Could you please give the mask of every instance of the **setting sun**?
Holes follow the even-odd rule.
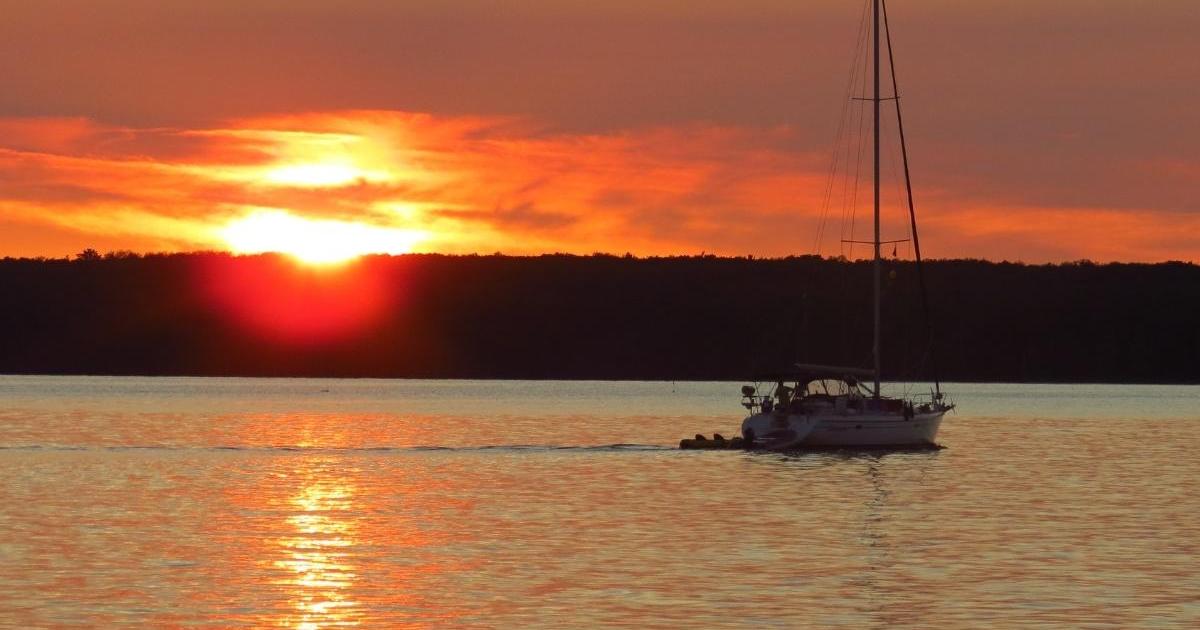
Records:
[[[335,264],[368,254],[400,254],[410,252],[416,243],[424,239],[424,233],[420,231],[333,220],[314,220],[296,216],[280,210],[259,210],[229,224],[221,230],[221,236],[234,253],[246,254],[270,252],[284,253],[308,264]]]
[[[373,181],[387,179],[380,173],[365,171],[352,164],[338,163],[312,163],[281,166],[268,171],[265,175],[265,179],[272,184],[305,187],[336,187],[349,185],[361,181]]]

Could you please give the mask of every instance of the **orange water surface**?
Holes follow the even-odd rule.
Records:
[[[1198,627],[1200,621],[1200,494],[1194,490],[1200,446],[1200,387],[950,385],[961,408],[943,424],[943,450],[917,453],[762,454],[680,451],[673,444],[697,432],[733,434],[740,421],[736,384],[0,377],[0,627],[122,626],[488,628],[759,628],[845,628]]]

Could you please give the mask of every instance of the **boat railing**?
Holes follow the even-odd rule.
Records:
[[[924,408],[931,409],[935,407],[939,407],[944,410],[948,410],[954,408],[954,403],[942,392],[930,392],[926,393],[911,394],[904,396],[909,405],[916,409]]]
[[[760,394],[756,386],[748,385],[742,388],[742,406],[752,412],[764,410],[764,408],[773,397],[769,394]]]

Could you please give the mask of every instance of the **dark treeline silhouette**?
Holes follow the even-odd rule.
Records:
[[[758,260],[707,256],[661,258],[550,255],[535,257],[414,255],[367,257],[341,270],[309,270],[277,256],[100,254],[90,249],[74,259],[5,259],[0,262],[0,373],[603,379],[744,379],[795,361],[866,366],[870,363],[871,263],[809,257]],[[966,260],[927,262],[925,270],[934,320],[937,369],[943,380],[1053,382],[1200,382],[1200,267],[1187,263],[1027,265]],[[885,267],[883,353],[885,378],[924,379],[933,373],[912,262],[888,261]],[[373,311],[330,335],[303,335],[304,326],[359,298],[346,290],[369,292]],[[256,325],[231,313],[228,296],[261,306]],[[337,288],[339,273],[371,280]],[[273,326],[300,328],[298,335],[276,335]],[[219,293],[224,286],[241,287],[242,293]],[[245,285],[245,278],[260,278],[260,285]]]

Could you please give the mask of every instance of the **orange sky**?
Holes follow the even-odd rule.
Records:
[[[356,247],[377,251],[688,254],[866,254],[838,242],[844,237],[866,237],[865,187],[854,211],[822,203],[861,3],[855,0],[707,2],[614,0],[601,4],[570,0],[512,2],[258,1],[47,0],[35,3],[0,0],[0,238],[0,256],[63,256],[90,246],[103,250],[281,249],[294,244],[332,260]],[[1194,193],[1200,158],[1198,4],[1188,1],[891,0],[925,255],[1020,260],[1200,260],[1200,209]],[[905,238],[895,181],[888,179],[885,238]],[[884,171],[896,171],[889,151]]]

